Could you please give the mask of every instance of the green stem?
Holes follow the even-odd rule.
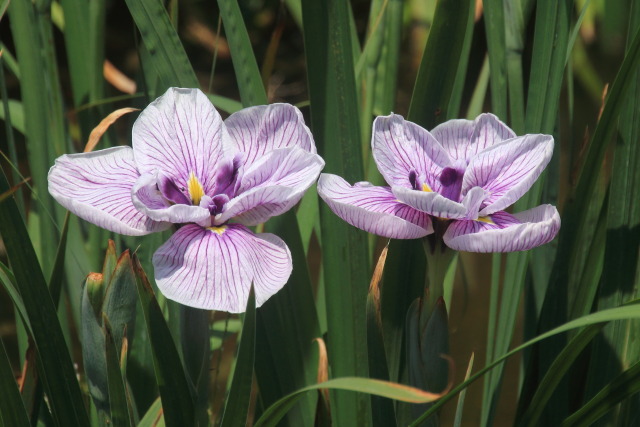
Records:
[[[435,308],[437,301],[444,296],[444,280],[449,266],[455,255],[455,251],[447,247],[437,233],[426,237],[422,241],[427,261],[426,278],[423,301],[421,309],[420,320],[421,330],[423,330]]]

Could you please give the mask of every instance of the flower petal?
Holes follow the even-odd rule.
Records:
[[[528,191],[551,159],[554,143],[551,135],[532,134],[514,138],[495,145],[481,152],[471,160],[463,178],[462,194],[472,187],[480,186],[490,193],[485,200],[480,215],[484,216],[503,209],[511,205]]]
[[[201,184],[206,194],[214,190],[215,167],[222,158],[225,147],[229,142],[229,137],[221,118],[204,93],[197,89],[171,88],[143,110],[133,126],[133,145],[136,163],[141,174],[153,174],[159,170],[180,185],[186,186],[192,172]]]
[[[133,186],[132,197],[133,204],[137,209],[156,221],[165,221],[176,224],[189,223],[199,223],[209,219],[210,213],[208,209],[196,205],[178,204],[170,204],[163,196],[157,185],[158,180],[157,175],[151,175],[147,174],[141,176]]]
[[[316,153],[316,149],[311,132],[305,124],[302,114],[297,108],[289,104],[272,104],[247,108],[233,114],[224,121],[236,149],[246,154],[246,164],[250,165],[266,153],[278,148],[297,147],[311,153]]]
[[[115,147],[90,153],[63,155],[57,159],[48,174],[49,192],[61,205],[78,216],[105,229],[121,234],[130,235],[143,235],[168,228],[171,224],[156,222],[135,208],[131,198],[132,187],[139,176],[133,157],[133,150],[129,147]]]
[[[404,188],[405,187],[392,186],[391,189],[397,200],[415,209],[440,218],[447,218],[451,219],[464,218],[468,213],[468,209],[464,204],[452,201],[436,192],[429,192]]]
[[[350,224],[365,231],[388,238],[405,239],[411,239],[423,237],[433,232],[431,221],[428,215],[397,201],[390,188],[374,186],[368,183],[360,183],[352,186],[339,176],[328,174],[321,174],[318,183],[318,193],[335,214]]]
[[[469,221],[461,220],[452,222],[443,236],[444,242],[453,249],[471,252],[509,252],[527,250],[549,242],[556,236],[560,226],[560,217],[555,207],[550,205],[542,205],[535,208],[513,215],[507,213],[503,211],[497,212],[489,216],[492,223],[481,221]]]
[[[242,225],[232,224],[212,229],[208,229],[192,224],[180,228],[164,245],[157,250],[153,257],[155,276],[158,287],[165,296],[180,303],[199,308],[225,311],[236,313],[245,311],[250,287],[254,284],[257,306],[261,305],[285,285],[292,271],[292,263],[290,251],[281,239],[271,234],[255,234]]]
[[[452,159],[469,161],[474,155],[495,144],[507,139],[513,138],[516,136],[514,132],[497,118],[492,114],[487,113],[479,115],[475,120],[456,119],[447,121],[435,127],[431,133],[440,143],[452,158]]]
[[[379,116],[374,120],[372,144],[373,155],[379,170],[385,179],[392,187],[397,186],[408,188],[413,188],[415,183],[411,182],[410,176],[412,172],[429,185],[430,189],[435,192],[440,192],[442,186],[439,179],[443,169],[452,166],[452,160],[440,144],[428,131],[413,123],[405,120],[399,115],[393,114],[389,116]]]
[[[324,166],[324,162],[320,156],[297,147],[290,147],[275,150],[268,152],[246,169],[243,175],[237,196],[233,198],[226,204],[225,209],[215,220],[215,224],[221,224],[232,218],[246,225],[255,225],[264,222],[271,217],[282,214],[294,206],[301,198],[306,190],[316,181],[319,174]]]

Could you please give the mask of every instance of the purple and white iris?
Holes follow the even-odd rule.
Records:
[[[253,282],[258,307],[285,285],[292,271],[291,253],[283,240],[272,234],[255,234],[246,227],[261,223],[292,208],[315,181],[324,165],[322,158],[316,154],[315,144],[299,110],[289,104],[276,104],[245,109],[232,115],[224,122],[206,96],[200,90],[171,88],[142,112],[133,127],[133,147],[115,147],[91,153],[64,155],[57,159],[49,174],[49,191],[60,204],[83,219],[114,232],[129,235],[142,235],[167,229],[175,224],[178,228],[171,238],[156,251],[153,257],[156,283],[164,295],[183,304],[200,308],[239,312],[245,311],[249,290]]]
[[[474,120],[451,120],[436,127],[430,132],[398,115],[392,115],[375,119],[373,127],[372,150],[379,170],[389,186],[378,187],[366,182],[350,185],[340,177],[322,173],[318,183],[318,193],[336,214],[349,223],[369,232],[390,238],[406,239],[419,238],[433,233],[433,221],[438,221],[440,229],[447,227],[442,236],[446,245],[453,249],[474,252],[506,252],[526,250],[551,241],[560,229],[560,218],[555,206],[543,205],[520,213],[512,214],[503,211],[528,191],[551,159],[554,139],[549,135],[535,134],[517,137],[514,132],[491,114],[483,114]]]

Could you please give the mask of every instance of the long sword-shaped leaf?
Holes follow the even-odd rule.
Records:
[[[287,285],[267,302],[257,313],[258,323],[256,334],[256,344],[260,350],[261,357],[255,359],[255,368],[261,397],[265,405],[269,405],[283,396],[296,390],[313,381],[317,364],[317,357],[312,345],[313,339],[320,336],[317,314],[311,283],[296,217],[292,210],[280,216],[270,219],[265,226],[265,231],[272,232],[284,239],[292,254],[293,262],[293,272]],[[266,94],[248,36],[235,2],[220,2],[221,13],[234,63],[234,67],[243,105],[265,104],[268,100]],[[315,400],[313,395],[306,395],[298,406],[287,415],[289,423],[293,425],[307,425],[313,422],[313,411]]]
[[[449,104],[456,80],[460,66],[467,62],[463,57],[466,37],[472,27],[469,15],[472,5],[472,1],[441,0],[437,4],[433,22],[418,73],[411,101],[409,113],[409,119],[429,129],[449,117]],[[434,67],[437,62],[438,66]]]
[[[321,154],[326,162],[326,171],[340,175],[351,182],[361,181],[364,177],[360,144],[359,120],[353,62],[352,42],[349,30],[350,4],[341,0],[317,1],[302,1],[307,72],[311,107],[312,129]],[[323,202],[320,208],[320,218],[324,253],[323,260],[328,332],[328,350],[331,372],[334,377],[349,376],[368,377],[366,338],[366,297],[369,273],[369,264],[366,234],[348,225],[334,215]],[[367,396],[335,392],[331,394],[331,407],[333,422],[337,425],[370,425],[370,402]]]
[[[242,331],[236,357],[235,366],[232,375],[231,385],[226,400],[223,414],[221,422],[222,427],[246,425],[251,397],[251,392],[254,368],[255,350],[255,336],[256,318],[255,295],[253,285],[249,294],[247,306],[243,321]]]
[[[440,398],[442,394],[427,392],[413,387],[405,386],[400,384],[366,378],[348,377],[337,378],[318,384],[306,387],[292,394],[285,397],[267,409],[255,425],[255,427],[267,427],[276,426],[278,422],[290,407],[294,405],[301,394],[311,390],[328,389],[346,390],[350,391],[370,394],[391,399],[414,403],[423,403],[432,402]]]
[[[592,425],[599,419],[624,399],[637,393],[640,389],[640,362],[636,362],[633,366],[623,372],[619,375],[610,383],[605,386],[598,394],[575,413],[565,420],[562,424],[563,427]],[[633,422],[637,421],[637,406],[636,408],[635,417]]]
[[[436,402],[431,408],[418,418],[410,425],[413,427],[417,427],[426,419],[432,415],[460,392],[471,384],[515,354],[539,342],[559,334],[575,329],[585,327],[599,323],[631,319],[640,319],[640,305],[630,303],[627,305],[598,312],[573,320],[544,333],[520,345],[501,356],[491,363],[487,365],[462,383],[454,387],[451,391]]]
[[[5,244],[7,252],[16,280],[16,284],[22,298],[31,327],[38,354],[38,360],[41,365],[40,373],[55,418],[59,425],[89,425],[80,390],[57,316],[56,311],[22,218],[13,198],[0,203],[0,234]],[[0,173],[0,192],[8,190],[9,186],[4,173]]]
[[[640,283],[640,279],[636,276],[640,243],[640,201],[637,196],[637,191],[640,186],[640,129],[638,125],[640,118],[640,71],[636,71],[631,78],[632,82],[620,116],[619,127],[615,149],[607,211],[606,242],[604,248],[604,263],[597,305],[599,309],[617,306],[638,294]],[[603,334],[605,339],[596,341],[592,350],[587,385],[586,396],[590,398],[616,376],[640,359],[640,345],[636,338],[640,333],[640,321],[629,321],[616,323],[605,328]],[[639,401],[636,395],[610,413],[600,422],[614,425],[634,424]],[[640,3],[634,2],[630,12],[629,38],[627,43],[632,43],[632,36],[640,27]]]
[[[136,283],[140,304],[142,308],[146,327],[153,353],[154,368],[162,402],[165,421],[169,426],[189,426],[194,425],[194,393],[193,386],[189,383],[178,352],[160,307],[156,299],[152,288],[137,258],[134,254],[132,258],[133,266],[136,276]]]
[[[0,422],[7,426],[24,427],[30,426],[29,418],[25,408],[16,383],[10,361],[2,340],[0,338]]]

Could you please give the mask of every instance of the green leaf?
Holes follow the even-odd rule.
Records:
[[[338,174],[350,182],[361,181],[364,177],[359,125],[358,103],[354,73],[354,57],[350,26],[350,4],[341,0],[318,1],[304,0],[302,4],[303,9],[304,35],[313,133],[320,152],[326,163],[325,172]],[[364,377],[368,375],[366,342],[366,308],[367,278],[370,274],[367,235],[336,217],[323,202],[320,207],[321,238],[324,250],[323,265],[328,331],[328,352],[332,376],[337,377],[354,375]],[[331,393],[331,409],[334,425],[370,425],[370,404],[368,396]]]
[[[40,373],[54,417],[60,425],[89,425],[88,419],[80,390],[57,316],[55,307],[22,218],[13,199],[6,199],[0,206],[0,235],[4,242],[9,260],[12,266],[18,291],[22,298],[31,327],[41,369]],[[4,173],[0,173],[0,193],[7,190],[9,186]]]
[[[0,338],[0,422],[7,426],[24,427],[30,426],[29,418],[25,408],[15,380],[13,370],[7,353],[2,340]]]
[[[640,362],[636,362],[632,367],[624,371],[608,384],[592,399],[563,422],[561,426],[591,425],[612,409],[620,402],[624,399],[635,394],[640,391]]]
[[[472,22],[469,18],[472,7],[472,1],[442,0],[437,3],[433,22],[417,76],[409,110],[409,120],[429,129],[450,116],[449,105],[460,67],[466,63],[464,48],[468,32],[472,31]],[[432,64],[439,64],[435,68]]]
[[[286,286],[265,303],[257,312],[256,346],[262,350],[255,362],[256,375],[262,400],[268,406],[282,397],[314,381],[317,367],[317,355],[313,343],[314,339],[321,336],[313,291],[300,236],[293,211],[289,211],[283,215],[269,220],[265,226],[265,231],[274,233],[284,240],[292,253],[293,272]],[[308,425],[313,423],[315,396],[309,394],[303,398],[297,406],[286,415],[290,425]]]
[[[160,398],[157,398],[149,408],[146,413],[140,421],[137,427],[164,427],[165,425],[164,416],[162,408],[162,403]]]
[[[541,341],[570,330],[589,326],[600,323],[620,320],[635,319],[640,319],[640,304],[636,303],[640,300],[635,300],[634,303],[630,302],[627,305],[597,312],[568,322],[542,334],[518,346],[497,358],[473,375],[467,380],[456,386],[444,396],[440,399],[425,413],[411,423],[412,427],[418,426],[426,419],[437,412],[441,407],[458,393],[464,389],[491,370],[500,365],[508,358],[525,349]]]
[[[389,381],[389,371],[386,356],[385,345],[383,335],[380,307],[380,284],[388,251],[388,244],[383,250],[377,262],[371,282],[367,298],[367,342],[369,362],[369,377],[380,380]],[[372,414],[373,426],[388,427],[396,426],[396,418],[394,405],[390,400],[378,397],[372,397]]]
[[[235,366],[232,375],[231,385],[227,396],[220,426],[225,427],[246,425],[248,416],[251,394],[253,375],[254,370],[256,313],[254,289],[252,285],[249,295],[240,339],[240,343],[237,350]]]
[[[157,73],[163,88],[174,86],[196,88],[200,86],[198,80],[172,23],[161,1],[155,0],[127,0],[127,6],[139,30],[146,48],[146,57],[150,64]],[[214,106],[229,113],[240,110],[240,104],[227,98],[216,95],[208,95]]]
[[[160,393],[165,421],[170,426],[194,425],[194,393],[193,386],[188,380],[178,352],[150,283],[140,264],[138,258],[134,255],[132,259],[135,274],[139,300],[144,315],[145,323],[152,350],[155,374]]]
[[[283,398],[267,409],[256,423],[254,427],[259,427],[276,426],[279,421],[282,417],[297,401],[303,393],[314,390],[327,389],[344,390],[370,394],[400,401],[415,403],[423,403],[435,401],[442,395],[431,393],[412,387],[405,386],[400,384],[367,378],[349,377],[342,378],[337,378],[318,384],[308,386],[295,392]]]
[[[229,46],[243,106],[253,106],[267,103],[266,93],[264,87],[260,78],[260,74],[251,45],[237,0],[219,0],[218,4]]]
[[[545,406],[553,394],[557,386],[563,378],[566,373],[572,368],[574,362],[585,348],[602,329],[605,324],[595,324],[587,327],[580,331],[568,344],[561,352],[551,365],[537,388],[536,392],[531,400],[527,411],[519,422],[519,425],[535,426],[540,425],[540,419]]]
[[[504,10],[504,2],[501,0],[485,0],[483,3],[488,55],[490,70],[490,81],[492,110],[498,117],[507,118],[507,98],[506,45],[505,23]]]
[[[23,134],[25,134],[25,126],[24,109],[22,104],[20,101],[9,99],[8,104],[9,115],[11,119],[11,124],[14,128],[14,129]],[[0,112],[0,119],[6,120],[7,116],[4,107]]]
[[[110,423],[116,426],[133,426],[129,411],[126,386],[121,372],[119,359],[120,353],[116,335],[114,334],[107,316],[103,314],[102,319],[103,327],[102,331],[105,337],[106,373],[108,385],[109,404],[110,414]],[[121,331],[116,334],[122,337],[124,331]],[[126,352],[122,357],[127,357]]]

